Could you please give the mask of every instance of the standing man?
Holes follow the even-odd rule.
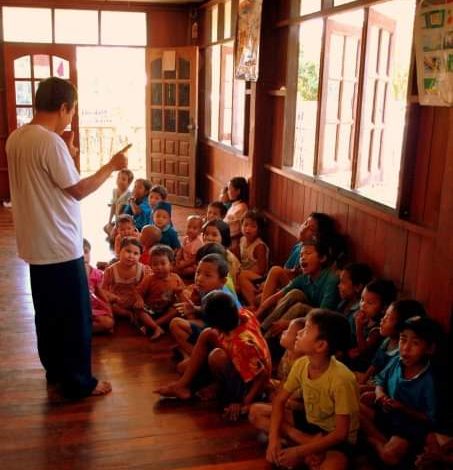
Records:
[[[73,119],[77,100],[77,91],[70,82],[57,78],[50,78],[41,82],[36,93],[35,108],[36,113],[31,123],[16,130],[9,136],[6,145],[13,212],[19,256],[29,263],[39,357],[45,369],[48,382],[59,385],[64,396],[73,399],[77,399],[92,395],[104,395],[112,390],[109,382],[99,381],[91,374],[91,310],[87,280],[83,259],[81,218],[79,201],[97,189],[113,172],[127,167],[127,159],[123,152],[117,153],[93,175],[80,180],[73,158],[79,152],[72,144],[73,133],[67,144],[60,136]]]

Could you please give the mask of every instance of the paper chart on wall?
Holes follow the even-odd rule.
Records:
[[[434,106],[453,106],[453,0],[422,0],[417,6],[415,24],[415,44],[417,71],[417,79],[420,104]]]

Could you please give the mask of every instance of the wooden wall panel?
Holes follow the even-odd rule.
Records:
[[[149,31],[150,47],[174,47],[190,45],[190,21],[188,9],[157,9],[149,12]]]

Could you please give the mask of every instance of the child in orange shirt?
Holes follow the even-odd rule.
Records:
[[[150,266],[153,273],[146,276],[137,288],[140,299],[134,306],[140,310],[136,313],[135,317],[139,323],[143,327],[145,332],[149,329],[154,330],[151,339],[155,339],[164,333],[162,326],[167,326],[171,319],[177,315],[177,311],[174,306],[175,302],[180,301],[180,296],[184,288],[184,284],[180,277],[172,271],[174,256],[172,249],[165,245],[158,244],[151,248],[150,255]]]

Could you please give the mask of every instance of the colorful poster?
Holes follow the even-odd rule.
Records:
[[[238,7],[238,16],[235,47],[235,75],[237,79],[242,79],[248,81],[258,81],[259,57],[260,34],[261,22],[262,0],[239,0]]]
[[[415,30],[415,43],[419,97],[419,103],[423,105],[440,106],[453,106],[453,0],[422,0],[417,4]]]

